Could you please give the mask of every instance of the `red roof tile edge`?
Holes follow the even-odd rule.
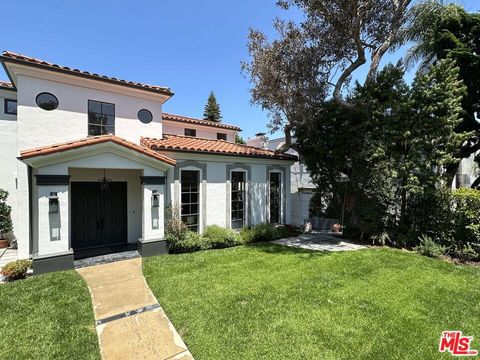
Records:
[[[226,155],[246,157],[250,157],[265,158],[283,160],[298,161],[298,157],[296,155],[288,154],[278,154],[272,151],[241,144],[233,143],[222,140],[218,140],[192,137],[168,134],[164,134],[164,138],[162,139],[143,137],[141,139],[141,144],[155,151],[161,150],[166,151],[180,152],[203,153],[218,155]],[[172,140],[179,140],[185,142],[189,141],[189,145],[183,144],[171,144]],[[224,149],[206,148],[207,144],[219,145]],[[196,141],[197,140],[199,144],[196,145],[191,143]],[[168,142],[170,139],[170,145]]]
[[[235,125],[218,123],[213,121],[207,120],[198,119],[174,114],[166,113],[162,113],[162,120],[183,122],[195,124],[206,126],[221,128],[239,131],[241,131],[241,128]]]
[[[127,148],[133,150],[171,165],[175,165],[176,161],[164,155],[158,153],[146,147],[138,145],[114,135],[108,134],[110,135],[103,135],[90,137],[78,140],[31,149],[20,152],[20,159],[26,159],[38,156],[43,156],[66,151],[87,146],[108,142],[112,142]]]
[[[6,88],[4,89],[14,90],[14,87],[12,83],[7,81],[0,80],[0,88]]]
[[[35,58],[9,51],[4,51],[0,59],[3,61],[8,62],[8,61],[45,68],[50,70],[57,71],[74,75],[117,84],[136,88],[154,92],[161,93],[165,95],[172,96],[173,94],[169,88],[137,82],[129,81],[107,76],[71,68],[48,62]]]

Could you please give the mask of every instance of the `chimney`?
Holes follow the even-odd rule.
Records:
[[[269,140],[265,133],[258,133],[254,135],[254,137],[247,139],[247,145],[263,149],[268,149],[268,140]]]

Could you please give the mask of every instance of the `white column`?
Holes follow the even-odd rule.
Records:
[[[143,211],[142,238],[143,242],[163,239],[164,235],[164,231],[165,187],[167,185],[161,185],[143,184]],[[159,199],[159,206],[157,207],[152,206],[152,195],[156,189]]]
[[[39,256],[51,255],[65,253],[69,251],[69,202],[68,185],[39,185],[37,188],[37,220],[38,252]],[[50,213],[49,197],[55,194],[51,193],[55,193],[58,198],[58,213]]]

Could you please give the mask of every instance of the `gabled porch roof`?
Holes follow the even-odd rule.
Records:
[[[73,141],[57,144],[21,151],[20,156],[20,160],[32,160],[39,157],[45,157],[51,155],[86,147],[90,147],[108,143],[117,145],[134,151],[147,157],[155,159],[172,166],[176,164],[176,161],[164,155],[158,153],[144,146],[141,146],[121,138],[114,135],[108,134],[109,135],[104,135],[89,137]]]

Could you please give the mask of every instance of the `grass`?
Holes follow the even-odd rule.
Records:
[[[480,268],[462,267],[442,261],[399,250],[383,248],[328,254],[267,244],[257,245],[171,256],[152,257],[144,260],[144,273],[150,286],[196,359],[427,359],[448,358],[452,355],[438,353],[439,338],[443,330],[462,330],[465,335],[474,336],[473,348],[480,349]]]
[[[100,353],[94,323],[94,319],[90,296],[86,285],[82,278],[75,271],[68,271],[43,275],[0,285],[0,359],[100,359]]]

